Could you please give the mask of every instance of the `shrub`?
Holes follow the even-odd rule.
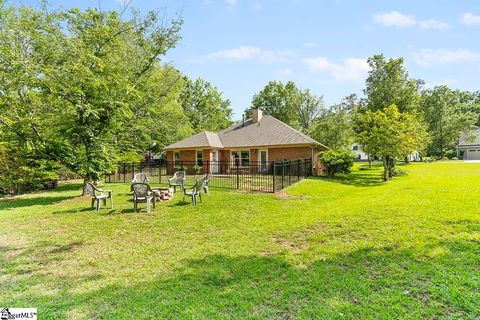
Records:
[[[203,168],[202,166],[196,165],[192,167],[194,168],[193,169],[195,173],[196,174],[200,174]]]
[[[393,172],[393,176],[396,177],[404,176],[408,175],[408,174],[407,170],[401,168],[395,167],[394,166]]]
[[[451,159],[456,156],[456,152],[455,151],[450,149],[451,150],[447,150],[444,155],[444,159],[446,156],[446,158]]]
[[[329,177],[334,177],[338,173],[350,173],[350,170],[353,165],[355,157],[352,153],[344,151],[329,150],[319,153],[319,157],[324,169],[325,174]]]
[[[459,158],[458,157],[455,157],[451,158],[451,160],[459,160]]]
[[[12,195],[39,189],[44,188],[52,184],[52,182],[58,178],[57,170],[58,166],[51,162],[46,160],[39,160],[30,158],[28,154],[19,152],[15,150],[10,149],[3,145],[0,145],[0,172],[3,172],[0,176],[0,195],[4,195],[7,194]]]

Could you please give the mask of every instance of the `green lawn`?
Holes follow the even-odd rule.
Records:
[[[182,203],[179,193],[172,201],[160,205],[150,214],[132,212],[128,184],[112,184],[107,186],[115,191],[116,210],[89,211],[89,200],[78,197],[80,184],[61,185],[57,191],[30,194],[0,201],[0,307],[38,307],[39,319],[126,319],[137,318],[166,319],[173,318],[200,319],[237,318],[277,319],[310,318],[329,319],[478,319],[480,315],[480,163],[450,163],[413,164],[402,166],[410,174],[382,184],[380,167],[373,170],[355,170],[352,174],[332,180],[317,178],[307,179],[276,195],[240,192],[216,188],[196,207]]]

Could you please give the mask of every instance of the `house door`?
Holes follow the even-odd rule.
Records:
[[[260,150],[260,171],[262,172],[266,172],[268,169],[268,154],[267,150]]]
[[[212,173],[218,173],[218,152],[217,150],[213,150],[211,151],[210,160],[211,158],[210,171]]]

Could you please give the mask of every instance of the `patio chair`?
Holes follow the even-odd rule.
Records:
[[[202,200],[201,193],[201,189],[204,182],[204,178],[203,178],[199,180],[198,180],[193,187],[189,188],[191,191],[187,191],[188,189],[186,188],[183,189],[184,194],[183,196],[183,200],[181,201],[185,201],[185,196],[188,196],[192,198],[192,202],[194,206],[195,206],[197,202],[196,198],[197,196],[200,198],[200,202],[204,202]]]
[[[85,195],[91,195],[91,207],[93,210],[95,201],[96,203],[96,211],[99,211],[100,205],[100,201],[104,200],[103,201],[106,207],[107,199],[110,199],[111,207],[112,210],[114,208],[113,201],[112,191],[110,190],[104,190],[96,187],[93,183],[89,182],[87,182],[85,186]]]
[[[209,192],[209,182],[212,176],[211,177],[211,173],[208,173],[203,179],[203,188],[205,193],[208,194]]]
[[[153,202],[153,206],[155,209],[155,197],[153,192],[149,185],[145,183],[133,183],[131,187],[132,191],[133,189],[134,197],[133,201],[134,203],[134,211],[138,213],[138,203],[147,203],[147,213],[151,213],[150,212],[151,203]]]
[[[186,178],[185,176],[185,172],[183,171],[178,171],[174,173],[173,177],[168,179],[169,181],[169,188],[173,187],[174,188],[174,192],[176,192],[176,188],[177,186],[181,188],[183,191],[184,187],[184,183]]]
[[[137,173],[136,175],[135,173],[133,180],[132,179],[131,183],[147,183],[150,181],[145,173]]]

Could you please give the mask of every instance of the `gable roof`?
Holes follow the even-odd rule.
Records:
[[[204,147],[215,148],[257,147],[280,145],[313,145],[326,147],[322,144],[275,118],[265,114],[257,124],[250,119],[243,124],[236,124],[217,133],[203,131],[197,134],[170,145],[164,148],[166,150],[171,149],[194,148]]]
[[[473,129],[470,131],[465,131],[461,133],[457,146],[475,146],[480,145],[480,128],[476,128],[478,129]]]
[[[163,149],[170,149],[193,148],[198,148],[202,147],[211,148],[223,148],[222,142],[220,140],[217,134],[213,132],[203,131],[172,144]]]

